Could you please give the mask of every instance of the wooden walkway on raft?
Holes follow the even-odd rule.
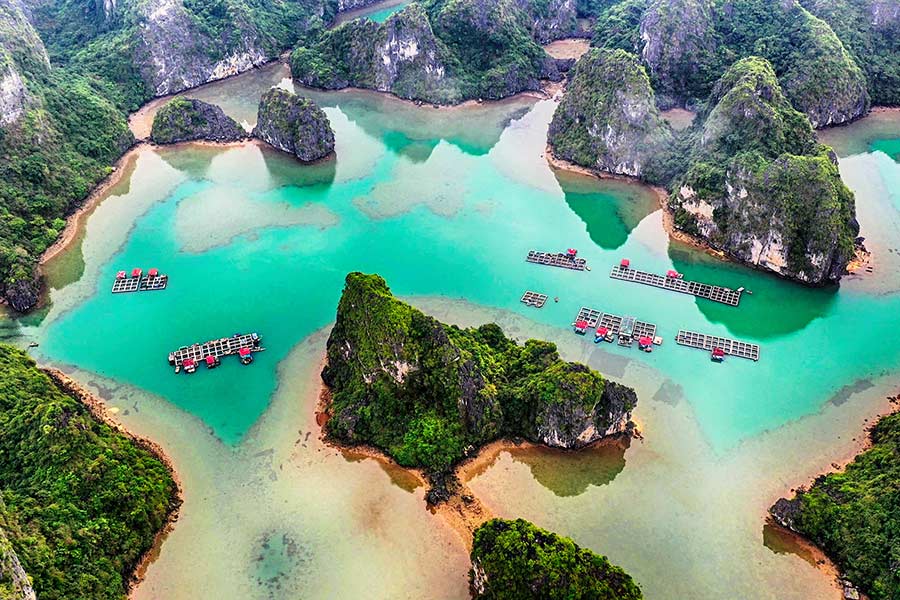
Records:
[[[531,250],[526,257],[526,261],[531,263],[557,267],[580,271],[586,270],[586,259],[575,258],[563,253],[550,253]]]
[[[620,332],[623,328],[623,324],[632,326],[632,334],[619,339],[619,345],[630,347],[634,341],[643,337],[649,337],[655,340],[657,328],[656,324],[649,323],[634,319],[634,317],[624,317],[603,312],[587,307],[582,307],[577,316],[575,322],[583,321],[587,322],[589,328],[607,327],[609,334],[615,337],[619,337]]]
[[[158,275],[154,276],[129,277],[115,280],[112,287],[112,293],[126,293],[142,291],[149,291],[162,290],[167,287],[168,279],[168,275]]]
[[[616,265],[609,274],[611,278],[625,281],[634,282],[677,292],[691,295],[732,306],[738,306],[742,293],[742,289],[735,290],[709,284],[683,280],[678,278],[670,277],[642,271]]]
[[[720,348],[727,355],[750,359],[758,362],[760,349],[759,345],[685,330],[679,330],[676,336],[675,340],[678,344],[711,352],[715,348]]]
[[[219,358],[230,355],[236,355],[241,348],[247,348],[254,352],[259,352],[265,350],[260,344],[260,337],[254,333],[249,334],[237,334],[231,337],[218,339],[182,347],[170,354],[169,363],[177,367],[181,367],[185,360],[191,359],[198,365],[208,356]]]
[[[529,306],[532,306],[538,308],[542,308],[546,303],[548,296],[546,295],[531,291],[526,291],[521,298],[521,302]]]

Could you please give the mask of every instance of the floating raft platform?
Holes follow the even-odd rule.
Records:
[[[760,346],[756,344],[684,330],[679,330],[675,339],[676,343],[682,345],[711,352],[715,348],[719,348],[727,355],[758,361],[759,359]]]
[[[546,295],[531,291],[526,291],[521,298],[521,302],[529,306],[532,306],[538,308],[542,308],[546,303],[548,296]]]
[[[142,291],[154,291],[166,289],[168,282],[168,275],[139,275],[130,277],[117,277],[114,282],[112,288],[112,293],[126,293]]]
[[[629,347],[637,340],[646,337],[656,340],[657,324],[641,321],[629,316],[621,316],[603,312],[589,307],[581,307],[574,323],[585,322],[588,328],[608,328],[608,334],[618,339],[619,346]]]
[[[586,260],[581,258],[577,258],[572,255],[564,253],[550,253],[531,250],[526,257],[526,261],[531,263],[562,268],[579,271],[584,271],[587,267]]]
[[[186,361],[193,361],[192,365],[198,365],[208,357],[212,357],[217,362],[221,357],[241,354],[241,349],[248,350],[253,353],[265,350],[261,345],[261,337],[255,333],[249,334],[236,334],[231,337],[218,339],[182,347],[169,354],[169,364],[175,367],[176,373],[180,372]]]
[[[643,284],[711,300],[731,306],[738,306],[743,291],[743,287],[736,290],[704,283],[683,280],[679,277],[670,277],[633,269],[627,266],[615,265],[610,274],[610,278]]]

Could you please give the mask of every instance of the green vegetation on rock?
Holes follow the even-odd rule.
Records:
[[[829,25],[811,14],[795,1],[773,2],[766,0],[626,0],[607,9],[598,20],[593,43],[601,47],[620,48],[639,54],[649,69],[651,80],[664,108],[675,105],[691,106],[703,101],[722,72],[738,59],[753,55],[764,57],[772,63],[786,94],[796,108],[806,113],[816,128],[846,122],[867,113],[869,106],[865,75]]]
[[[714,87],[708,104],[689,136],[688,170],[676,183],[670,202],[677,226],[710,242],[735,258],[808,283],[824,283],[839,280],[853,254],[854,239],[858,232],[853,195],[840,180],[835,157],[829,148],[819,145],[807,118],[793,108],[784,95],[772,67],[764,58],[750,57],[736,62]]]
[[[800,0],[806,9],[829,24],[858,64],[865,70],[868,83],[868,91],[874,103],[880,105],[900,105],[900,4],[887,0]]]
[[[521,3],[511,0],[428,0],[412,4],[379,25],[364,19],[349,22],[323,34],[314,45],[298,47],[291,56],[292,75],[304,84],[331,89],[353,86],[390,92],[404,98],[442,103],[454,103],[473,98],[498,99],[521,91],[538,89],[541,76],[555,76],[556,64],[535,41],[536,37],[549,36],[548,29],[558,24],[548,25],[538,14],[547,10],[539,2]],[[574,12],[570,18],[574,28]]]
[[[522,346],[506,337],[495,323],[469,330],[444,324],[392,296],[384,280],[378,276],[350,272],[338,308],[336,322],[327,342],[327,364],[321,375],[331,391],[331,417],[325,429],[331,437],[352,444],[370,444],[384,450],[404,466],[422,467],[430,473],[441,473],[482,444],[502,436],[515,436],[554,446],[572,448],[583,446],[605,436],[627,431],[636,399],[633,390],[605,380],[584,365],[562,361],[552,343],[530,339]]]
[[[155,455],[130,438],[95,419],[81,402],[66,394],[21,351],[0,344],[0,559],[3,552],[3,532],[41,600],[69,600],[76,598],[119,600],[124,598],[132,570],[177,504],[176,486],[168,469]]]
[[[334,153],[335,137],[327,116],[323,110],[310,99],[276,87],[265,92],[260,100],[258,112],[257,124],[253,131],[253,135],[280,150],[293,154],[302,161],[308,162],[318,160]]]
[[[40,39],[15,4],[0,4],[0,82],[5,91],[0,96],[0,291],[16,310],[29,310],[38,299],[36,260],[54,242],[65,225],[64,218],[110,170],[110,165],[134,142],[123,115],[106,97],[104,84],[68,69],[52,68]]]
[[[896,567],[900,558],[900,459],[900,414],[894,414],[881,419],[871,431],[871,447],[860,454],[842,471],[818,477],[808,490],[800,489],[792,500],[781,499],[769,510],[779,523],[807,537],[824,550],[836,563],[845,577],[873,600],[896,600],[900,595],[900,575]]]
[[[159,110],[154,118],[150,137],[155,144],[168,144],[185,141],[198,140],[221,142],[235,141],[248,137],[247,132],[235,121],[226,115],[220,107],[194,99],[179,97],[170,101]]]
[[[518,600],[526,598],[540,598],[550,600],[637,600],[643,597],[639,587],[625,571],[609,562],[607,558],[580,547],[570,539],[539,528],[522,519],[512,520],[493,519],[483,524],[475,531],[471,560],[470,583],[474,598],[481,600]]]
[[[647,74],[635,56],[621,50],[592,49],[580,58],[572,71],[565,95],[555,113],[549,128],[548,140],[557,156],[580,165],[612,173],[641,177],[656,179],[660,166],[652,163],[661,159],[674,140],[669,125],[660,117]]]

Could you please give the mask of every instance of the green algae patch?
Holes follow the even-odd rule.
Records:
[[[373,445],[387,452],[403,466],[420,467],[431,473],[443,472],[485,443],[502,436],[515,436],[556,447],[575,448],[630,429],[630,415],[637,398],[631,389],[605,380],[600,374],[583,365],[561,360],[553,343],[529,339],[522,346],[506,337],[495,323],[467,329],[445,324],[394,298],[381,276],[350,272],[340,301],[336,321],[327,344],[327,364],[321,376],[332,392],[332,416],[327,425],[327,433],[341,442]]]
[[[483,524],[475,531],[471,560],[470,582],[474,598],[486,600],[517,600],[522,598],[613,600],[637,600],[643,597],[640,588],[625,571],[609,562],[607,558],[580,547],[569,538],[541,529],[522,519],[513,520],[493,519]]]

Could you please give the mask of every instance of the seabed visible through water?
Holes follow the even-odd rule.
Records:
[[[184,482],[185,500],[180,519],[134,594],[136,598],[466,598],[468,559],[456,533],[424,509],[424,491],[407,472],[383,462],[344,455],[320,442],[314,415],[321,356],[347,271],[381,273],[396,293],[440,319],[470,326],[494,320],[518,340],[534,337],[556,341],[562,354],[638,389],[642,440],[570,453],[531,449],[504,450],[472,475],[469,486],[496,515],[526,518],[600,552],[635,576],[648,598],[838,598],[830,576],[763,526],[768,504],[858,448],[863,432],[896,387],[900,348],[872,344],[900,321],[900,113],[881,113],[822,136],[840,152],[843,178],[856,191],[859,219],[875,258],[875,275],[848,278],[839,289],[808,289],[730,264],[667,240],[653,191],[631,183],[606,181],[549,168],[543,153],[554,101],[523,97],[497,103],[446,109],[422,108],[374,93],[301,91],[323,105],[336,131],[338,157],[309,167],[260,145],[142,147],[125,163],[123,176],[86,218],[72,246],[48,263],[49,309],[6,325],[6,337],[24,345],[37,340],[36,359],[67,369],[101,395],[128,427],[161,443],[171,455]],[[249,368],[227,360],[214,371],[175,377],[165,358],[173,348],[239,331],[260,331],[267,349]],[[570,332],[568,325],[581,305],[657,323],[665,342],[651,354],[593,343]],[[609,279],[609,268],[626,255],[637,268],[660,273],[674,267],[689,279],[753,290],[736,308]],[[275,65],[188,93],[218,104],[239,121],[254,122],[258,96],[272,84],[291,85],[282,66]],[[716,366],[703,353],[675,346],[674,333],[681,328],[751,341],[762,345],[760,362],[732,360]],[[170,277],[167,291],[113,296],[108,287],[117,270],[155,266]],[[578,272],[526,264],[529,248],[557,251],[575,246],[593,270]],[[525,289],[560,298],[537,310],[518,303]]]

